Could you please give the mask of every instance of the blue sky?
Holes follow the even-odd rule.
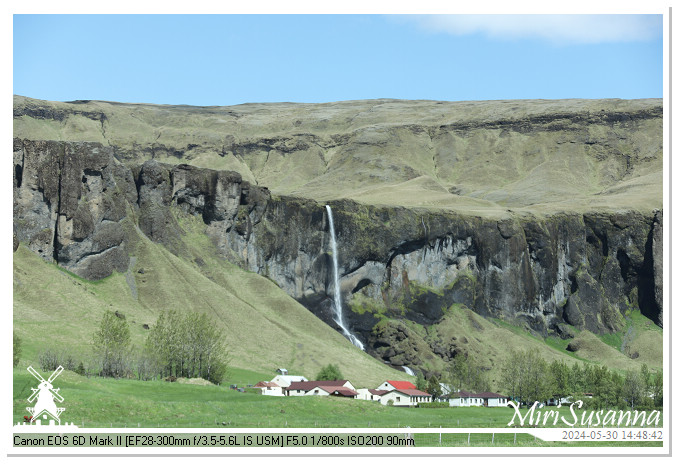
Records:
[[[169,104],[218,105],[276,101],[315,102],[380,98],[458,100],[593,98],[652,98],[663,96],[662,15],[549,15],[456,15],[452,16],[324,15],[15,15],[13,19],[13,93],[39,99],[62,101],[85,99]]]

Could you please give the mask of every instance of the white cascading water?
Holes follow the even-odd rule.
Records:
[[[415,374],[413,370],[407,366],[402,366],[404,371],[409,375],[411,376],[415,376]]]
[[[360,340],[349,331],[344,324],[341,300],[338,265],[338,256],[332,211],[330,205],[325,205],[328,215],[328,216],[331,239],[332,254],[334,275],[334,299],[335,321],[340,327],[347,338],[356,346],[364,351],[364,347]]]

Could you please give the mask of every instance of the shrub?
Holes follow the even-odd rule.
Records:
[[[333,364],[329,364],[323,367],[316,377],[316,380],[339,380],[343,378],[343,376],[338,366]]]

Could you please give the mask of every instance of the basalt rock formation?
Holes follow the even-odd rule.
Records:
[[[223,257],[275,281],[282,289],[329,324],[335,325],[332,315],[332,263],[325,203],[332,205],[337,238],[340,282],[348,327],[365,343],[367,351],[395,365],[421,366],[423,349],[446,362],[465,349],[461,340],[426,339],[398,321],[406,320],[428,328],[442,322],[456,305],[469,308],[478,314],[527,326],[537,333],[572,338],[572,327],[603,334],[620,330],[625,313],[636,308],[657,324],[662,325],[662,198],[656,182],[662,175],[661,107],[658,102],[616,112],[592,113],[540,113],[529,118],[461,119],[433,126],[431,113],[424,114],[428,155],[436,167],[425,182],[420,158],[396,159],[387,156],[421,130],[411,124],[369,124],[349,131],[277,135],[275,125],[260,109],[239,116],[238,107],[229,110],[203,109],[208,113],[233,118],[260,118],[273,134],[268,139],[250,134],[245,141],[220,133],[231,141],[214,155],[232,157],[239,172],[201,167],[192,156],[216,141],[207,134],[203,145],[181,150],[164,145],[162,157],[157,142],[145,143],[142,129],[137,146],[123,139],[119,113],[82,107],[86,103],[62,104],[37,103],[15,100],[15,132],[23,136],[14,140],[14,222],[16,238],[36,253],[89,280],[128,270],[136,239],[143,235],[181,256],[184,231],[177,218],[183,215],[197,217]],[[504,150],[527,150],[507,158],[510,182],[480,194],[473,178],[455,181],[467,158],[488,156],[479,143],[501,158]],[[570,208],[569,199],[549,185],[551,162],[579,174],[589,171],[600,190],[588,194],[586,204]],[[297,178],[309,177],[296,187],[270,188],[271,171],[287,157],[292,165],[316,150],[326,166],[324,173],[313,173],[314,167],[298,165]],[[29,137],[27,119],[61,126],[60,139],[73,139],[68,125],[96,123],[104,141],[47,141],[44,127]],[[470,163],[481,178],[502,165],[502,160],[487,164],[483,158]],[[353,197],[340,193],[357,184],[373,187],[373,193]],[[389,185],[390,202],[369,201],[384,182]],[[310,114],[289,114],[293,128],[309,125]],[[335,179],[339,193],[332,199],[321,185]],[[439,194],[445,189],[445,201],[426,203]],[[168,163],[168,156],[191,162],[187,164]],[[542,184],[549,200],[537,201]],[[536,184],[522,192],[516,185]],[[353,117],[373,118],[358,111]],[[407,207],[393,204],[400,197]],[[330,118],[326,127],[340,124]]]

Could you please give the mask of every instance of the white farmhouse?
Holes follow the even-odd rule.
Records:
[[[381,404],[397,406],[416,406],[421,403],[430,403],[432,400],[432,395],[429,394],[416,389],[396,389],[388,391],[381,395],[379,400]]]
[[[415,385],[407,381],[403,381],[387,380],[375,389],[359,389],[359,398],[367,400],[378,401],[384,405],[392,404],[395,406],[416,406],[420,403],[428,403],[432,401],[432,395],[416,389]]]
[[[388,391],[396,389],[416,389],[416,386],[410,382],[406,381],[387,380],[377,387],[378,390],[386,390]]]

